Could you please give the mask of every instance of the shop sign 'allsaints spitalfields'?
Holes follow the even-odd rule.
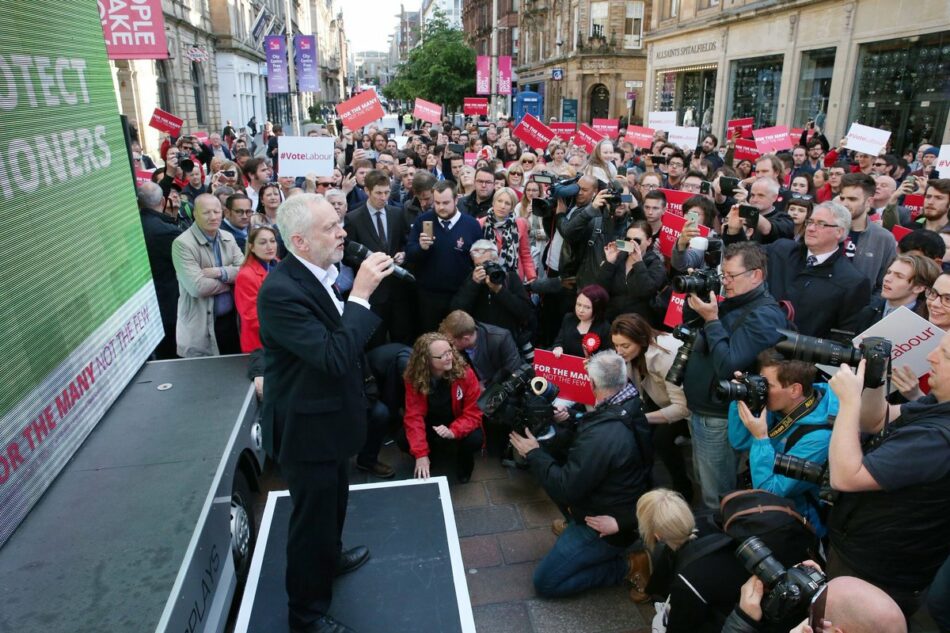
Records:
[[[672,58],[700,53],[713,52],[717,51],[717,41],[711,41],[688,45],[662,49],[657,50],[654,58],[657,60]]]

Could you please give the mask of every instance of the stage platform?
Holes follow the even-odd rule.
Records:
[[[344,546],[366,545],[372,554],[370,560],[358,570],[336,580],[330,615],[361,633],[471,633],[475,628],[448,485],[444,476],[426,480],[409,480],[351,486],[344,538]],[[270,633],[287,630],[287,599],[285,588],[286,541],[291,502],[288,491],[274,491],[268,497],[249,576],[235,627],[235,633]]]

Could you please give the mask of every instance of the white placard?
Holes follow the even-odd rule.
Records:
[[[852,123],[847,136],[845,146],[846,148],[874,156],[878,156],[881,151],[886,145],[891,133],[888,131],[859,124],[860,123]]]
[[[647,127],[653,128],[655,130],[671,131],[676,125],[676,111],[669,111],[667,112],[649,112],[648,117],[648,123]]]
[[[393,138],[396,142],[398,150],[403,150],[406,146],[409,139],[405,136],[397,136]]]
[[[888,339],[892,344],[891,362],[893,367],[907,366],[919,377],[930,372],[930,366],[926,359],[927,355],[938,346],[945,332],[906,307],[901,307],[854,338],[854,343],[857,347],[864,338],[876,336]],[[826,365],[817,365],[819,369],[833,376],[839,368]]]
[[[669,131],[669,136],[668,141],[681,149],[690,150],[694,149],[698,143],[700,127],[690,127],[674,126]]]
[[[289,177],[304,177],[310,174],[314,174],[318,176],[332,176],[334,164],[334,139],[330,137],[302,137],[278,136],[279,175]]]
[[[942,145],[940,148],[938,158],[933,168],[939,172],[941,178],[946,178],[950,177],[950,145]]]

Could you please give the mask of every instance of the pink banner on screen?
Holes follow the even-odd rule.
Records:
[[[336,110],[346,127],[352,130],[356,129],[383,117],[385,113],[379,101],[377,93],[373,90],[367,90],[336,106]]]
[[[476,60],[476,95],[486,95],[490,94],[491,78],[490,79],[491,69],[491,61],[489,56],[478,56]]]
[[[793,144],[790,140],[788,127],[784,126],[773,126],[773,127],[758,129],[753,131],[757,150],[762,153],[775,153],[784,150],[791,149]]]
[[[438,124],[441,120],[442,109],[440,105],[417,98],[416,97],[414,107],[413,118]]]
[[[106,44],[108,58],[112,60],[125,59],[165,59],[169,57],[165,31],[162,4],[161,0],[137,0],[133,2],[98,2],[100,19]]]
[[[554,132],[547,126],[535,117],[530,114],[526,114],[516,128],[512,131],[513,136],[523,141],[531,147],[535,149],[546,149],[548,145],[554,137]]]

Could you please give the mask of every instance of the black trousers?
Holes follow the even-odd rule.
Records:
[[[693,496],[693,486],[687,475],[686,465],[683,455],[682,448],[675,443],[678,436],[689,437],[689,427],[686,420],[680,420],[672,423],[651,425],[653,432],[654,451],[670,473],[673,489],[681,494],[687,502],[691,503]]]
[[[332,589],[337,561],[342,549],[342,535],[348,500],[348,460],[324,462],[281,462],[281,471],[288,485],[293,506],[288,529],[286,584],[289,609],[289,625],[294,628],[304,628],[328,612],[332,597]]]
[[[438,435],[431,427],[427,427],[426,437],[430,452],[430,462],[434,465],[436,461],[453,460],[458,475],[470,476],[474,466],[474,456],[481,448],[484,442],[484,435],[481,428],[476,429],[468,435],[460,439],[445,439]],[[404,428],[399,431],[395,440],[402,451],[409,453],[410,449]]]
[[[215,339],[217,344],[220,355],[229,355],[241,353],[236,311],[231,312],[217,317],[215,317],[214,328]]]
[[[419,308],[419,324],[421,328],[418,334],[437,331],[440,323],[450,311],[450,306],[453,295],[435,293],[420,289],[418,290]]]
[[[377,460],[379,452],[386,434],[389,429],[390,412],[388,407],[381,401],[377,400],[370,408],[367,413],[367,435],[363,446],[357,456],[357,462],[362,465],[367,466],[374,464]]]
[[[388,342],[400,343],[412,346],[416,337],[415,329],[418,324],[418,318],[416,314],[416,306],[413,289],[404,289],[400,288],[392,293],[386,302],[371,303],[371,310],[380,317],[383,321],[373,334],[366,346],[367,350],[373,349]],[[411,291],[413,299],[409,299]]]

